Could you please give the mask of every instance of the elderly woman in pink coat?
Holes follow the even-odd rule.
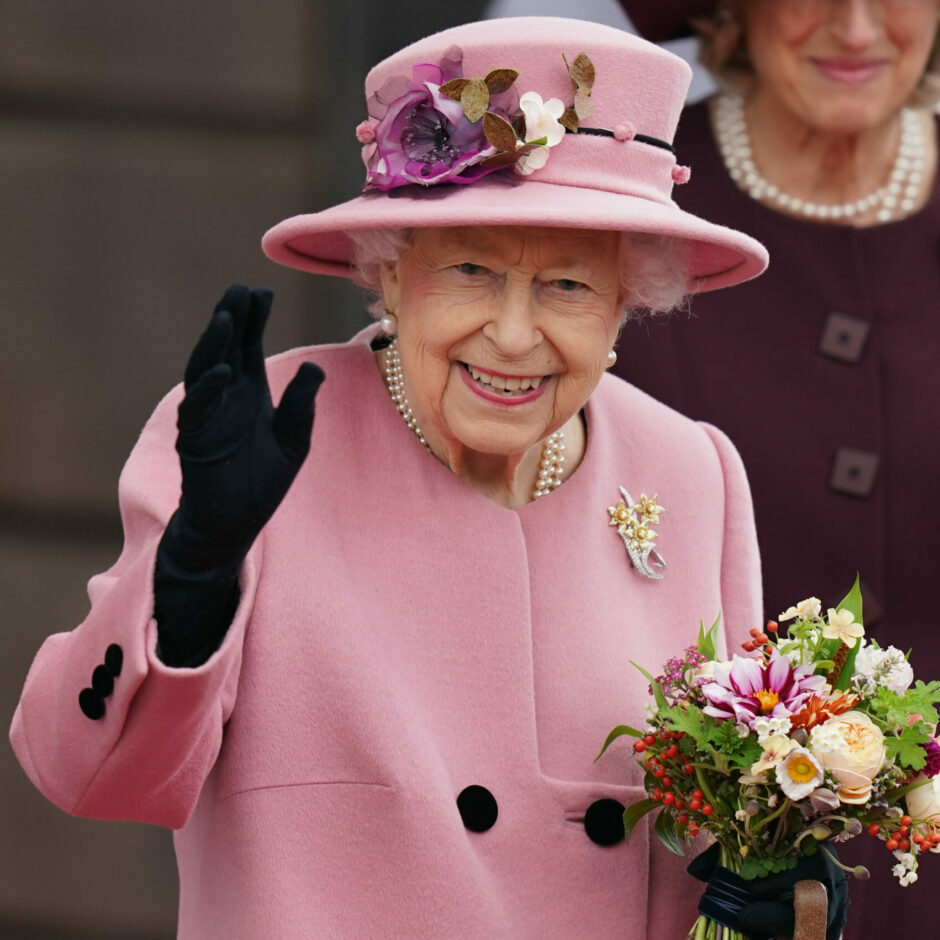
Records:
[[[383,61],[367,77],[368,117],[357,129],[368,171],[363,195],[327,210],[286,220],[267,233],[263,247],[274,260],[316,273],[359,277],[376,292],[382,320],[344,344],[296,350],[264,361],[261,343],[271,293],[230,287],[191,356],[183,384],[157,406],[119,482],[126,546],[113,568],[90,581],[91,612],[77,629],[48,638],[29,673],[12,728],[12,742],[28,776],[51,801],[78,816],[139,820],[173,828],[180,875],[180,938],[411,937],[679,937],[693,920],[697,885],[642,826],[623,841],[622,807],[644,795],[639,771],[621,751],[593,760],[614,723],[643,721],[646,682],[628,661],[658,664],[691,642],[700,619],[722,614],[724,648],[735,647],[760,618],[759,570],[748,487],[735,451],[719,430],[694,423],[606,373],[621,324],[634,308],[669,308],[688,292],[727,286],[760,273],[767,257],[756,241],[678,210],[670,190],[687,176],[670,146],[689,75],[683,61],[619,30],[569,20],[531,19],[473,24],[429,37]],[[635,551],[608,521],[622,490],[664,506],[655,550]]]

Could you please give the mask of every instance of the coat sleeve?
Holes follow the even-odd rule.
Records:
[[[177,828],[186,823],[218,754],[224,725],[233,708],[241,661],[242,642],[255,591],[261,551],[260,538],[242,567],[240,604],[222,646],[204,665],[193,669],[169,669],[156,656],[156,626],[153,616],[153,574],[158,543],[180,496],[180,471],[174,447],[176,410],[183,391],[177,388],[161,403],[145,427],[121,475],[119,494],[124,532],[123,552],[112,568],[89,581],[90,613],[77,629],[48,637],[31,666],[11,727],[10,738],[21,765],[36,787],[57,806],[74,815],[112,819],[129,819]]]
[[[719,457],[724,482],[724,529],[721,565],[721,589],[724,632],[727,649],[718,651],[722,655],[740,651],[740,644],[749,638],[749,629],[763,627],[761,570],[752,499],[743,464],[737,451],[724,433],[709,424],[699,424],[710,437]]]

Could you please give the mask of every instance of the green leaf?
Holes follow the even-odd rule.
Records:
[[[858,572],[853,586],[844,599],[837,605],[836,610],[847,609],[852,613],[856,623],[864,624],[863,618],[862,597],[860,587],[860,579]],[[861,644],[857,642],[849,650],[835,685],[835,690],[843,691],[847,689],[854,673],[854,665],[857,654]]]
[[[676,832],[675,821],[672,813],[665,809],[663,809],[656,818],[654,825],[654,831],[665,847],[675,854],[680,856],[684,855],[683,847]]]
[[[618,725],[609,734],[600,752],[594,760],[596,761],[602,756],[613,741],[622,736],[627,735],[637,738],[644,737],[644,732],[638,730],[626,725]]]
[[[704,622],[700,620],[700,629],[697,644],[698,651],[709,660],[714,660],[716,657],[716,643],[717,633],[721,618],[720,611],[718,616],[713,624],[706,633],[704,627]]]
[[[665,711],[670,708],[663,692],[660,684],[642,667],[631,660],[631,664],[641,672],[648,680],[654,696],[658,709]]]
[[[625,809],[623,816],[624,820],[625,840],[628,840],[637,823],[648,813],[653,810],[661,807],[661,803],[649,799],[645,799],[632,804]]]
[[[888,757],[903,767],[915,770],[922,770],[926,763],[926,752],[923,746],[927,738],[926,734],[915,725],[910,725],[903,728],[897,736],[888,735],[885,739]]]

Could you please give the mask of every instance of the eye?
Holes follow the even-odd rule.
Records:
[[[581,282],[571,279],[559,279],[551,282],[551,284],[555,289],[568,293],[572,293],[582,289],[586,289],[586,285]]]
[[[456,265],[456,269],[462,274],[469,276],[477,276],[488,273],[488,269],[481,265],[467,262]]]

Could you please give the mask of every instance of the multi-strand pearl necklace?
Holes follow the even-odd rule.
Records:
[[[785,193],[761,175],[755,165],[745,117],[743,100],[740,95],[726,93],[718,97],[715,115],[717,144],[729,174],[739,188],[756,200],[771,203],[789,212],[819,220],[844,220],[875,210],[878,222],[887,222],[911,213],[917,206],[925,165],[926,144],[922,122],[917,112],[911,109],[903,109],[901,113],[901,138],[897,154],[887,183],[869,195],[850,203],[824,204],[803,200]]]
[[[386,347],[383,367],[385,382],[393,402],[400,415],[424,447],[430,451],[430,447],[416,420],[413,410],[405,394],[401,361],[396,338]],[[531,499],[536,500],[548,494],[561,484],[565,460],[564,431],[558,430],[548,436],[544,441],[539,471]]]

